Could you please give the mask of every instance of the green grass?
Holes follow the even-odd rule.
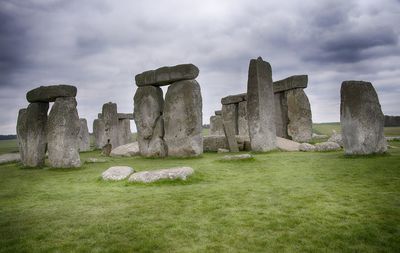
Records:
[[[0,156],[1,154],[10,153],[14,153],[19,151],[18,148],[18,141],[15,139],[11,140],[0,140]]]
[[[334,130],[339,133],[341,132],[341,127],[339,122],[334,122],[332,123],[314,123],[313,126],[313,132],[317,133],[318,134],[322,134],[330,136],[331,135],[333,130]],[[385,136],[400,136],[400,127],[386,127],[385,126],[384,131]]]
[[[394,142],[390,144],[399,148],[389,149],[389,155],[352,158],[347,158],[340,152],[317,153],[283,152],[273,152],[266,154],[254,154],[255,160],[236,162],[222,162],[218,161],[224,154],[208,153],[197,159],[178,159],[108,158],[110,162],[97,164],[86,164],[80,169],[24,169],[15,164],[0,165],[0,252],[400,252],[400,144]],[[177,166],[192,166],[197,172],[188,181],[166,182],[148,185],[119,182],[104,182],[99,179],[100,174],[111,165],[130,165],[138,171]],[[97,152],[82,153],[82,159],[100,156]]]

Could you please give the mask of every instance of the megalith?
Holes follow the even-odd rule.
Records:
[[[222,116],[220,115],[215,115],[210,117],[210,126],[209,135],[224,135],[222,119]]]
[[[169,86],[165,97],[164,112],[164,125],[165,133],[164,138],[167,148],[169,156],[182,157],[198,156],[203,153],[202,119],[202,101],[200,85],[198,84],[196,80],[184,80],[173,83]]]
[[[53,102],[59,97],[76,97],[77,92],[77,88],[75,86],[62,84],[61,85],[41,86],[32,90],[29,91],[26,95],[27,100],[31,103],[40,102]]]
[[[139,148],[142,156],[149,157],[165,157],[167,154],[167,149],[163,139],[164,133],[163,108],[164,105],[162,88],[151,86],[138,87],[134,97],[134,118],[137,128]]]
[[[238,111],[237,115],[238,127],[238,134],[242,136],[249,136],[248,124],[247,117],[247,101],[242,101],[238,103]]]
[[[107,139],[106,142],[110,139],[110,144],[112,145],[112,149],[117,147],[120,146],[119,140],[119,131],[118,120],[117,105],[118,104],[110,102],[105,104],[104,104],[102,108],[102,119],[104,123],[105,127],[105,134]]]
[[[76,107],[77,103],[74,97],[60,97],[55,100],[48,117],[47,126],[48,156],[50,165],[53,167],[63,168],[74,167],[80,167],[79,144],[79,139],[78,137],[80,129],[80,123],[78,113]]]
[[[101,149],[103,146],[107,144],[107,138],[106,134],[104,121],[100,118],[101,119],[95,119],[93,122],[93,133],[95,142],[95,146],[97,149]]]
[[[126,118],[122,118],[124,119],[119,119],[119,124],[118,122],[119,130],[119,143],[120,145],[124,145],[130,143],[132,138],[132,135],[130,127],[130,119]]]
[[[299,142],[306,142],[312,139],[312,120],[311,109],[310,104],[308,98],[303,89],[296,88],[298,89],[287,90],[286,95],[288,114],[288,121],[287,130],[288,134],[294,141]]]
[[[340,110],[341,114],[340,121],[341,119],[342,136],[345,154],[350,155],[362,155],[380,153],[384,153],[387,149],[387,143],[384,136],[384,118],[376,91],[370,82],[358,81],[343,81],[341,88],[341,103]]]
[[[25,161],[25,155],[27,152],[27,134],[28,128],[26,118],[27,108],[22,108],[24,109],[20,109],[18,114],[16,130],[18,142],[19,151],[21,159],[21,161],[24,165]]]
[[[89,151],[90,149],[90,137],[87,124],[87,120],[83,118],[81,118],[80,120],[79,118],[80,125],[80,129],[78,137],[79,139],[79,151]]]
[[[181,64],[174,66],[167,66],[159,68],[155,70],[149,70],[135,76],[136,85],[139,87],[146,86],[159,86],[168,85],[178,81],[195,79],[199,75],[199,70],[196,65],[190,64]]]
[[[223,104],[222,107],[222,113],[223,125],[224,133],[230,152],[238,152],[239,150],[235,137],[237,133],[237,105],[235,104]]]
[[[273,85],[272,78],[272,72],[270,64],[260,57],[257,59],[251,59],[249,66],[247,92],[247,108],[248,124],[251,146],[252,151],[268,151],[276,148],[276,130],[274,118],[275,117]]]

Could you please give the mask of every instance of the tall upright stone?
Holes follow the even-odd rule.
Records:
[[[80,123],[78,113],[76,107],[77,103],[74,97],[60,97],[55,100],[48,117],[47,128],[48,152],[49,163],[53,167],[63,168],[76,167],[80,167],[79,144],[79,139]]]
[[[274,93],[275,111],[275,118],[276,134],[277,136],[283,138],[288,139],[290,138],[288,134],[288,125],[289,121],[288,114],[288,108],[286,96],[285,92]]]
[[[18,114],[16,130],[18,142],[19,151],[22,163],[25,164],[25,158],[27,151],[28,146],[27,145],[27,135],[28,129],[26,117],[27,111],[26,107],[22,109],[20,109]]]
[[[186,80],[176,82],[170,85],[166,94],[164,109],[165,134],[164,139],[168,149],[168,156],[183,157],[197,156],[203,153],[202,119],[202,100],[200,87],[196,80]]]
[[[141,155],[147,157],[165,157],[167,154],[167,149],[163,139],[164,133],[163,108],[164,105],[162,88],[151,86],[138,87],[134,97],[134,118],[137,128],[139,148]]]
[[[209,135],[224,135],[222,119],[222,116],[220,115],[215,115],[210,117],[210,128]]]
[[[343,81],[341,88],[341,120],[342,136],[345,152],[345,154],[352,155],[362,155],[378,153],[384,153],[387,149],[387,143],[384,136],[384,118],[376,91],[370,82],[358,81]]]
[[[308,98],[303,89],[296,88],[285,92],[287,102],[288,116],[288,123],[287,128],[288,134],[294,141],[299,142],[309,142],[312,138],[312,117],[310,104]]]
[[[247,115],[247,101],[243,101],[238,103],[238,112],[237,116],[238,126],[238,134],[242,136],[249,136],[248,124]]]
[[[79,151],[89,151],[90,149],[90,137],[87,124],[87,120],[83,118],[82,118],[78,120],[80,121],[80,129],[78,137],[79,139]]]
[[[105,104],[104,104],[102,108],[102,119],[104,123],[105,127],[105,134],[107,139],[106,141],[110,140],[111,146],[112,144],[112,149],[116,148],[116,147],[120,146],[119,140],[119,131],[118,120],[117,105],[118,104],[110,102]]]
[[[31,103],[27,108],[26,115],[27,137],[26,148],[26,152],[24,155],[23,165],[30,167],[34,167],[43,166],[45,161],[46,145],[46,124],[48,119],[47,114],[49,106],[49,103],[45,102],[39,102],[35,103]]]
[[[101,119],[95,119],[93,122],[93,133],[95,142],[95,146],[97,149],[101,149],[103,147],[107,144],[107,138],[106,134],[104,121]]]
[[[236,136],[237,132],[237,104],[223,104],[222,107],[222,112],[223,124],[224,132],[230,152],[239,152],[239,150],[235,136]]]
[[[271,65],[260,57],[257,59],[251,59],[249,66],[247,94],[247,101],[248,123],[249,132],[250,136],[251,148],[254,151],[268,151],[276,148],[276,130],[274,118],[275,117],[274,98]]]
[[[124,145],[130,143],[131,141],[132,135],[130,127],[130,119],[126,118],[122,118],[124,119],[119,119],[119,124],[118,122],[119,130],[119,141],[120,145]]]

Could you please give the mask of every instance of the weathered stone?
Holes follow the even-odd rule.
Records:
[[[290,140],[282,138],[277,136],[277,139],[276,144],[277,142],[277,146],[280,150],[287,151],[299,151],[299,149],[300,143]]]
[[[200,86],[195,80],[187,80],[174,83],[168,88],[165,98],[164,111],[164,124],[165,134],[164,139],[168,149],[168,156],[185,157],[202,155],[203,151],[202,120],[202,100]]]
[[[110,154],[112,156],[126,156],[128,157],[133,156],[140,155],[139,145],[138,142],[132,142],[134,143],[130,143],[123,145],[122,145],[112,150]]]
[[[276,148],[276,131],[274,118],[275,114],[274,103],[274,98],[271,67],[269,63],[264,61],[260,57],[256,60],[254,59],[250,60],[248,77],[247,96],[248,127],[250,135],[251,147],[253,151],[268,151]]]
[[[189,167],[175,167],[177,168],[164,169],[152,171],[144,171],[135,173],[130,176],[129,181],[132,182],[138,182],[149,183],[161,180],[163,179],[174,180],[178,179],[185,180],[191,175],[195,172],[194,171],[193,169]]]
[[[288,139],[290,138],[288,134],[287,126],[289,122],[288,115],[288,109],[286,96],[284,92],[279,92],[281,93],[275,93],[274,95],[275,109],[275,120],[276,134],[277,136],[283,138]]]
[[[220,149],[229,149],[228,143],[225,135],[209,135],[203,137],[203,146],[204,152],[217,152],[219,148]],[[235,136],[236,145],[239,151],[247,150],[245,148],[246,142],[250,141],[248,136]]]
[[[315,151],[315,146],[311,144],[307,143],[301,143],[299,146],[299,150],[302,151],[306,152]]]
[[[18,142],[19,151],[22,162],[24,163],[25,159],[25,155],[27,152],[28,145],[27,144],[27,139],[28,129],[26,117],[27,110],[25,107],[24,109],[20,109],[18,115],[16,130]]]
[[[104,123],[106,140],[110,140],[110,145],[111,143],[113,149],[121,145],[120,143],[119,132],[119,125],[117,109],[117,104],[115,103],[110,102],[105,104],[104,104],[102,108],[102,119]]]
[[[218,110],[214,112],[216,114],[214,115],[221,116],[222,116],[222,110]]]
[[[227,149],[218,148],[217,154],[218,153],[229,153],[229,150]]]
[[[26,94],[26,96],[27,100],[31,103],[40,102],[53,102],[59,97],[75,97],[77,93],[77,89],[75,86],[67,85],[52,85],[50,86],[41,86],[30,91]]]
[[[245,136],[249,136],[248,124],[247,117],[247,101],[243,101],[238,104],[237,122],[238,120],[238,134],[241,135]]]
[[[315,151],[336,151],[341,149],[340,145],[334,142],[323,142],[321,143],[317,143],[315,146]]]
[[[108,180],[113,181],[118,181],[123,180],[129,177],[134,171],[134,169],[130,167],[126,166],[113,166],[115,167],[111,167],[102,173],[102,179],[108,181]]]
[[[241,102],[245,100],[247,95],[246,93],[241,93],[243,94],[232,95],[225,97],[221,99],[221,104],[226,105],[233,104]]]
[[[222,120],[222,116],[216,115],[210,117],[210,126],[209,135],[224,135],[223,124]]]
[[[311,109],[309,101],[303,89],[293,89],[286,92],[287,103],[288,111],[288,116],[289,122],[287,126],[288,135],[295,141],[300,142],[306,142],[312,140],[312,120]]]
[[[130,143],[132,138],[132,135],[130,127],[130,119],[119,119],[118,124],[118,129],[119,127],[118,133],[119,141],[119,145],[122,145]]]
[[[342,135],[345,152],[345,154],[352,155],[360,155],[378,153],[384,153],[387,149],[387,143],[384,136],[384,118],[376,91],[370,82],[356,81],[343,81],[341,88],[341,119]]]
[[[281,92],[293,89],[302,88],[300,89],[307,88],[308,78],[308,76],[306,75],[295,75],[290,77],[289,77],[282,80],[276,81],[273,84],[273,90],[275,93],[280,92]]]
[[[21,161],[21,157],[19,153],[11,153],[7,154],[4,154],[0,155],[0,164],[10,163],[14,162],[18,162]]]
[[[222,117],[224,133],[226,138],[229,149],[232,152],[238,152],[239,150],[235,137],[235,136],[238,132],[237,119],[237,113],[238,113],[236,104],[230,104],[226,105],[222,105]]]
[[[79,151],[89,151],[90,149],[90,137],[89,133],[86,119],[82,118],[80,120],[79,118],[80,124],[80,130],[78,135],[79,141]]]
[[[93,122],[93,133],[95,141],[95,146],[97,149],[101,149],[103,146],[107,144],[107,138],[106,134],[104,121],[101,119],[95,119]]]
[[[79,137],[80,125],[78,113],[76,107],[77,103],[74,97],[61,97],[57,98],[51,109],[48,117],[47,126],[48,156],[50,166],[63,168],[74,167],[80,167],[79,144]]]
[[[387,127],[396,127],[400,126],[400,116],[394,116],[384,115],[384,126]]]
[[[335,129],[334,131],[333,129],[333,134],[331,136],[327,141],[330,142],[334,142],[338,143],[341,147],[343,147],[343,143],[342,136],[340,133],[336,133]]]
[[[237,155],[227,155],[222,157],[221,160],[225,161],[229,161],[246,160],[250,160],[254,158],[251,154],[241,154]]]
[[[160,87],[147,86],[145,87],[139,87],[136,92],[134,98],[134,117],[137,129],[139,149],[142,156],[149,157],[165,157],[167,153],[167,149],[163,139],[164,133],[163,108],[164,104],[162,91]]]
[[[28,107],[26,113],[26,128],[27,132],[26,139],[26,147],[22,162],[24,166],[33,167],[43,166],[45,161],[46,145],[47,142],[46,137],[46,126],[48,118],[47,115],[49,104],[47,103],[31,103]]]
[[[99,158],[95,158],[91,157],[92,158],[87,158],[85,161],[85,163],[104,163],[108,161],[109,160]]]
[[[134,113],[118,113],[118,119],[120,120],[124,119],[128,119],[132,120],[134,119],[133,114]]]
[[[102,114],[100,113],[98,113],[98,119],[101,119],[102,118]]]
[[[145,86],[151,85],[158,86],[167,85],[178,81],[195,79],[199,73],[199,69],[195,65],[191,64],[183,64],[170,67],[162,67],[155,70],[149,70],[135,76],[136,85],[140,87]]]
[[[108,157],[109,156],[110,156],[112,150],[112,146],[109,141],[109,139],[107,143],[107,144],[102,147],[102,152],[101,154]]]
[[[323,134],[319,134],[313,133],[312,136],[313,139],[321,139],[328,138],[328,136]]]

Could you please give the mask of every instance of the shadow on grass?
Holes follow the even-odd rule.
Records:
[[[386,152],[382,154],[376,154],[358,155],[348,155],[344,154],[340,156],[339,157],[339,158],[348,159],[369,159],[389,157],[392,155],[388,152]]]

